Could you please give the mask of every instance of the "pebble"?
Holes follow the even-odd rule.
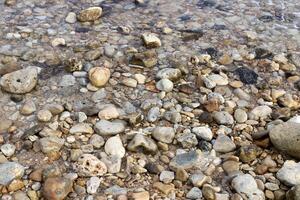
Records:
[[[92,84],[97,87],[101,87],[105,85],[107,83],[110,78],[110,70],[108,68],[102,67],[95,67],[90,69],[88,75],[89,75],[89,79]]]
[[[146,47],[151,48],[156,48],[161,46],[161,42],[160,40],[155,34],[151,33],[144,33],[143,35],[142,33],[142,38]]]
[[[160,182],[156,182],[153,184],[153,188],[154,188],[167,195],[171,193],[171,192],[175,190],[175,189],[174,185],[168,184],[164,184]]]
[[[221,86],[228,85],[228,82],[227,77],[221,76],[223,75],[216,74],[212,74],[206,77],[215,83],[215,84]]]
[[[91,7],[86,9],[79,11],[81,12],[77,15],[77,19],[82,22],[94,21],[100,18],[100,17],[102,13],[102,8],[100,7]]]
[[[16,149],[15,145],[11,144],[6,144],[2,145],[0,149],[1,149],[1,151],[5,156],[10,157],[13,155],[14,155]]]
[[[172,91],[174,86],[173,82],[168,79],[161,79],[161,80],[157,82],[156,87],[157,89],[163,91],[167,92],[171,92]]]
[[[112,122],[105,120],[99,120],[101,121],[97,122],[94,128],[96,132],[97,133],[102,136],[109,136],[116,135],[125,131],[125,127],[124,123],[117,121],[112,121]]]
[[[177,138],[177,141],[180,142],[184,149],[185,148],[191,148],[197,145],[198,143],[198,141],[196,135],[192,133],[188,132],[184,133]]]
[[[232,114],[231,116],[228,112],[224,111],[219,111],[221,112],[215,112],[213,115],[214,120],[219,124],[224,125],[230,125],[234,123],[234,118],[233,120]]]
[[[196,151],[189,151],[191,152],[184,153],[177,155],[171,160],[170,165],[169,163],[170,168],[175,170],[179,168],[188,169],[193,168],[193,167],[198,165],[201,158],[202,157],[200,153]]]
[[[121,158],[125,156],[126,151],[124,147],[123,146],[121,139],[119,135],[115,135],[117,136],[111,137],[106,141],[106,142],[104,147],[105,151],[108,155],[115,155]]]
[[[132,78],[126,78],[122,80],[122,83],[126,86],[134,88],[137,87],[138,82],[136,82],[138,81]]]
[[[241,67],[237,69],[236,68],[235,73],[239,76],[240,80],[241,81],[245,84],[256,84],[258,77],[257,73],[250,69],[246,67]]]
[[[48,153],[55,152],[59,152],[59,151],[62,147],[64,145],[65,139],[60,138],[56,136],[48,136],[50,137],[45,137],[40,139],[39,141],[41,149],[42,152],[46,154]]]
[[[150,200],[150,195],[148,191],[144,191],[140,192],[136,192],[131,195],[131,198],[134,200]]]
[[[77,169],[78,175],[84,177],[101,176],[107,173],[107,168],[105,164],[92,154],[84,154],[80,156],[76,163],[76,167]]]
[[[18,163],[14,162],[6,162],[0,164],[0,185],[4,185],[5,186],[12,182],[13,180],[17,179],[22,178],[23,174],[24,176],[25,169],[23,166]]]
[[[154,129],[152,133],[152,136],[157,140],[168,144],[172,142],[175,136],[175,132],[174,128],[170,127],[158,127],[154,128]]]
[[[194,132],[198,138],[201,139],[208,141],[211,141],[213,137],[213,134],[211,130],[208,126],[203,126],[201,127],[194,127],[192,130],[193,134]]]
[[[72,12],[69,12],[65,19],[66,22],[72,24],[76,22],[77,21],[76,17],[76,13]]]
[[[92,144],[94,148],[98,148],[98,149],[102,147],[105,143],[104,139],[100,135],[94,134],[90,137],[89,142],[89,144]]]
[[[31,92],[35,87],[37,85],[38,77],[38,71],[36,67],[29,67],[9,73],[6,74],[1,77],[0,81],[0,85],[4,91],[11,93],[18,94],[23,94]]]
[[[86,184],[87,186],[87,193],[90,194],[95,194],[97,191],[100,185],[101,180],[100,179],[100,178],[94,176],[92,177],[88,180]]]
[[[223,134],[219,134],[214,144],[213,145],[214,150],[218,151],[216,152],[227,153],[235,150],[236,146],[234,142],[227,136]]]
[[[72,190],[72,188],[73,184],[71,180],[65,178],[59,177],[55,177],[53,178],[48,178],[43,185],[43,197],[48,200],[60,200],[65,198]]]
[[[59,81],[59,86],[63,87],[67,87],[72,86],[76,84],[76,80],[74,76],[72,75],[67,74],[67,75],[62,76],[60,83]]]
[[[201,199],[202,197],[202,192],[198,187],[194,187],[186,194],[186,198],[191,199]]]
[[[109,119],[114,119],[118,118],[120,114],[119,113],[118,109],[114,106],[113,105],[109,105],[107,106],[106,106],[102,109],[99,111],[98,116],[100,119],[111,120]]]
[[[140,152],[141,151],[147,153],[155,153],[157,150],[157,146],[155,142],[150,138],[146,136],[141,133],[137,133],[134,137],[129,143],[127,147],[128,150],[136,152]]]
[[[300,199],[300,185],[297,185],[293,187],[287,192],[286,197],[287,200],[296,200]],[[285,197],[281,198],[284,199],[284,198]]]
[[[42,122],[48,122],[50,121],[52,117],[52,113],[48,110],[43,109],[43,110],[38,111],[37,116],[38,120]]]
[[[205,176],[202,172],[198,172],[194,174],[193,174],[189,177],[190,181],[191,182],[193,186],[201,188],[206,181],[208,180],[206,174]]]
[[[162,171],[160,174],[160,178],[159,176],[160,181],[167,184],[167,183],[171,183],[174,179],[175,177],[175,173],[171,171]]]
[[[181,71],[179,69],[173,68],[164,68],[157,72],[156,77],[156,78],[161,79],[167,79],[173,81],[175,81],[179,79],[182,75]]]
[[[248,117],[247,113],[242,109],[236,109],[234,113],[234,117],[237,122],[239,123],[243,123],[247,121]]]
[[[267,117],[272,113],[272,109],[268,106],[258,106],[256,107],[249,113],[250,119],[254,119],[256,120],[261,118],[263,119]]]
[[[94,131],[90,124],[86,123],[79,123],[71,127],[71,129],[69,131],[70,134],[82,133],[89,134],[93,134],[94,132]]]
[[[300,124],[298,123],[290,122],[286,122],[288,123],[283,123],[275,126],[275,127],[270,130],[269,135],[271,141],[274,146],[281,151],[282,151],[296,158],[300,159]]]
[[[36,106],[34,102],[30,100],[26,101],[20,109],[20,113],[24,115],[30,115],[36,111]]]
[[[300,175],[299,177],[300,171],[300,161],[299,163],[295,163],[297,162],[291,160],[287,160],[279,171],[277,172],[276,177],[283,183],[288,186],[291,186],[300,185]]]

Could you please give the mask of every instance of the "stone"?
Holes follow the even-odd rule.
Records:
[[[36,199],[30,198],[29,194],[28,197],[25,192],[21,191],[16,191],[18,192],[14,192],[13,195],[13,199],[16,200],[37,200],[37,197]]]
[[[228,85],[228,81],[227,77],[217,74],[212,74],[206,77],[215,83],[215,84],[221,86]]]
[[[261,151],[260,150],[257,146],[253,145],[247,145],[240,147],[239,152],[238,152],[240,160],[243,162],[248,163],[256,159],[258,155],[259,155]]]
[[[300,185],[297,185],[293,187],[287,192],[286,197],[287,200],[299,200],[300,198]]]
[[[193,134],[194,132],[198,138],[201,139],[208,141],[211,141],[213,137],[213,134],[211,130],[208,126],[203,126],[201,127],[194,127],[192,130]]]
[[[90,69],[88,75],[89,75],[89,79],[92,84],[97,87],[101,87],[105,85],[108,81],[110,78],[110,70],[108,68],[102,67],[94,67]]]
[[[5,186],[9,184],[14,180],[17,179],[22,178],[23,174],[24,176],[25,169],[23,166],[18,163],[14,162],[6,162],[0,164],[0,185],[4,185]]]
[[[108,156],[103,156],[101,159],[102,163],[103,161],[107,167],[107,171],[110,173],[116,173],[120,172],[121,169],[122,159],[120,156],[116,155],[112,155]]]
[[[96,193],[98,188],[99,188],[101,180],[100,179],[100,178],[94,176],[92,177],[88,180],[86,184],[87,186],[87,193],[90,194],[94,194]]]
[[[56,177],[52,178],[48,178],[45,182],[43,186],[43,197],[48,200],[61,200],[66,198],[67,196],[72,190],[73,183],[72,182],[70,179],[59,177]]]
[[[114,197],[122,195],[126,195],[127,193],[127,189],[125,188],[123,188],[117,185],[113,185],[115,186],[112,186],[108,188],[104,191],[105,193],[105,194],[114,196]]]
[[[107,140],[105,144],[104,149],[106,153],[106,154],[111,155],[115,155],[121,158],[125,156],[126,151],[124,147],[123,146],[121,139],[119,135],[118,135],[111,137]]]
[[[265,183],[265,188],[271,191],[274,191],[279,190],[279,185],[278,185],[275,183],[267,182],[269,183]]]
[[[152,133],[152,136],[157,140],[168,144],[172,143],[173,140],[175,136],[175,132],[174,128],[170,127],[158,127],[154,128],[154,129]]]
[[[130,61],[130,63],[134,65],[138,65],[143,66],[148,68],[153,67],[157,64],[158,60],[157,59],[157,52],[156,54],[155,50],[147,50],[147,51],[139,53],[135,53],[132,57]]]
[[[216,198],[216,192],[214,188],[210,185],[209,184],[205,184],[202,188],[202,192],[203,196],[206,200],[215,200]]]
[[[182,75],[181,71],[179,69],[173,68],[164,68],[157,72],[156,77],[156,78],[161,79],[168,79],[172,81],[175,81],[179,79]]]
[[[244,175],[239,175],[233,179],[231,184],[235,191],[241,194],[245,194],[248,199],[255,199],[264,200],[264,193],[260,190],[258,189],[257,184],[255,180],[251,175],[247,174],[242,174]]]
[[[252,70],[246,67],[240,67],[234,71],[239,77],[241,82],[242,81],[245,84],[256,84],[258,78],[258,74]]]
[[[0,149],[1,149],[1,151],[5,156],[10,157],[13,155],[14,155],[16,149],[15,145],[11,144],[3,144]]]
[[[41,149],[42,152],[46,154],[53,152],[58,152],[62,147],[64,145],[65,139],[60,138],[56,136],[48,136],[50,137],[45,137],[40,139],[39,142]]]
[[[222,165],[222,166],[224,170],[227,174],[232,174],[230,173],[239,171],[239,162],[228,160],[229,161],[225,161]]]
[[[188,180],[189,176],[189,174],[185,171],[187,170],[183,170],[185,169],[179,167],[179,168],[176,169],[176,178],[175,176],[176,180],[178,180],[184,182]]]
[[[175,176],[175,173],[171,171],[162,171],[159,177],[160,181],[164,183],[170,183],[174,180]]]
[[[164,117],[165,119],[175,124],[179,123],[180,121],[181,123],[182,118],[179,112],[175,111],[167,111],[166,113],[165,111]]]
[[[66,22],[72,24],[76,22],[77,21],[76,17],[76,13],[72,12],[69,12],[65,19]]]
[[[119,112],[116,107],[112,105],[107,105],[109,106],[106,106],[102,109],[99,111],[98,116],[100,119],[111,120],[109,119],[114,119],[118,118],[120,114],[119,113]]]
[[[94,128],[96,132],[97,133],[102,136],[111,136],[116,135],[125,131],[125,127],[124,123],[123,123],[119,121],[112,121],[112,122],[105,120],[99,120],[101,121],[97,122]]]
[[[219,134],[214,144],[213,145],[214,150],[216,150],[218,152],[223,153],[227,153],[235,150],[236,146],[234,142],[227,136],[223,134]]]
[[[122,82],[125,86],[134,88],[137,87],[138,82],[136,82],[138,81],[132,78],[126,78],[122,80]]]
[[[13,125],[13,121],[11,120],[0,117],[0,133],[2,133],[6,131]]]
[[[98,149],[102,147],[105,143],[104,139],[100,135],[94,134],[90,137],[89,142],[89,144],[92,144],[94,148],[98,148]]]
[[[150,200],[150,195],[148,191],[143,191],[141,192],[136,192],[131,195],[132,200]]]
[[[16,179],[17,180],[13,180],[8,186],[8,191],[13,192],[21,189],[25,186],[23,182],[23,181]]]
[[[38,111],[37,116],[38,120],[42,122],[48,122],[50,121],[52,117],[52,113],[48,110],[43,109],[43,110]]]
[[[80,156],[76,163],[76,169],[79,176],[86,177],[98,176],[102,176],[107,173],[107,168],[105,164],[92,154],[84,154]]]
[[[184,148],[191,148],[197,145],[198,143],[198,141],[196,135],[192,133],[188,132],[181,134],[177,139],[178,143],[179,141],[183,147]]]
[[[295,163],[297,162],[291,160],[287,160],[279,171],[277,172],[276,177],[283,183],[288,186],[292,186],[299,185],[300,183],[300,161],[299,163]]]
[[[253,109],[249,114],[249,118],[252,119],[256,120],[261,118],[262,119],[266,118],[267,117],[272,113],[272,109],[268,106],[262,105],[264,106],[258,106]]]
[[[242,109],[236,109],[234,113],[234,117],[237,122],[239,123],[243,123],[247,121],[248,117],[247,113]]]
[[[19,94],[23,94],[31,92],[35,87],[37,85],[38,77],[38,72],[37,67],[29,67],[9,73],[6,74],[1,77],[0,81],[0,85],[3,90],[10,93]]]
[[[221,112],[217,112],[213,113],[213,117],[216,122],[221,125],[230,125],[234,123],[234,118],[233,120],[232,114],[231,116],[228,112],[224,111],[219,111]]]
[[[66,45],[65,40],[64,38],[56,38],[54,39],[53,39],[51,43],[52,47],[63,46],[65,46]]]
[[[171,92],[172,91],[174,86],[173,82],[168,79],[162,79],[156,83],[156,88],[159,90],[167,92]]]
[[[20,109],[20,113],[24,115],[30,115],[36,111],[36,106],[34,102],[30,100],[27,100]]]
[[[94,131],[90,124],[86,123],[79,123],[74,125],[73,125],[69,131],[70,134],[82,133],[87,134],[93,134],[94,132]]]
[[[147,77],[142,74],[134,74],[134,77],[138,84],[144,84],[146,81]]]
[[[191,199],[201,199],[202,197],[202,192],[198,187],[194,187],[186,194],[186,198]]]
[[[153,184],[153,188],[154,188],[167,195],[171,193],[171,192],[175,190],[175,189],[174,185],[168,184],[164,184],[160,182],[156,182]]]
[[[270,139],[272,143],[277,149],[294,157],[300,159],[300,123],[288,122],[277,125],[270,130],[269,135]]]
[[[76,84],[76,80],[74,76],[72,75],[67,74],[67,75],[62,76],[60,83],[59,81],[59,86],[63,87],[67,87],[72,86]]]
[[[153,122],[157,121],[160,115],[160,111],[159,107],[152,107],[149,111],[147,115],[147,119],[149,122]]]
[[[77,16],[77,19],[82,22],[94,21],[100,18],[100,17],[102,13],[102,8],[100,7],[91,7],[86,9],[85,9],[81,11],[80,12]]]
[[[189,177],[190,181],[191,182],[193,186],[201,188],[206,181],[208,180],[206,174],[205,176],[202,172],[198,172],[194,174],[193,174]]]
[[[150,138],[146,136],[141,133],[137,133],[134,137],[129,143],[127,147],[128,150],[135,152],[140,152],[140,151],[148,153],[155,153],[157,150],[157,146],[155,142]]]
[[[179,154],[174,157],[171,161],[169,165],[172,170],[177,170],[175,169],[181,168],[185,169],[185,170],[193,168],[193,167],[198,165],[202,157],[202,155],[197,151],[190,151],[190,152]]]
[[[155,34],[151,33],[144,33],[143,35],[142,33],[142,38],[144,43],[146,47],[151,48],[156,48],[161,46],[161,42],[160,40]]]

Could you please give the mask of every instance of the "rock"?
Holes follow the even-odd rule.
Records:
[[[189,174],[185,171],[187,170],[183,170],[185,169],[179,167],[178,169],[177,167],[176,174],[176,180],[183,181],[181,182],[186,182],[188,180],[189,176]]]
[[[65,46],[66,45],[65,40],[64,38],[56,38],[54,39],[53,39],[51,43],[52,47],[63,46]]]
[[[193,174],[189,177],[190,181],[193,185],[193,186],[201,188],[203,185],[207,180],[207,176],[205,176],[201,171],[199,172],[198,172],[194,174]]]
[[[84,154],[80,156],[76,163],[76,168],[79,176],[86,177],[97,176],[101,176],[107,173],[107,168],[105,164],[92,154]]]
[[[202,187],[202,191],[203,197],[207,200],[215,200],[216,198],[216,194],[215,190],[211,185],[207,184],[206,184]]]
[[[77,19],[82,22],[94,21],[100,18],[100,17],[102,13],[102,8],[100,7],[91,7],[86,9],[85,9],[81,11],[80,12],[77,16]]]
[[[214,144],[213,145],[214,150],[216,150],[218,152],[223,153],[227,153],[235,150],[236,146],[234,142],[227,136],[223,134],[219,134]]]
[[[234,113],[234,117],[237,122],[240,123],[245,123],[243,122],[247,121],[248,117],[246,112],[242,109],[236,109]]]
[[[8,129],[13,125],[13,121],[11,120],[0,117],[0,133],[2,133],[6,131],[8,130],[6,129]]]
[[[191,148],[197,145],[198,143],[198,141],[196,135],[192,133],[188,132],[181,134],[177,139],[178,143],[179,141],[183,147],[184,148]]]
[[[138,65],[150,68],[156,65],[158,61],[157,58],[157,52],[156,54],[155,50],[147,50],[147,51],[140,53],[135,53],[132,57],[130,61],[131,64]]]
[[[260,154],[260,150],[257,146],[253,145],[245,145],[247,146],[242,146],[239,150],[239,157],[242,162],[248,163],[256,159],[259,154]]]
[[[71,127],[71,129],[69,131],[70,134],[80,133],[89,134],[93,134],[94,132],[94,131],[90,124],[86,123],[79,123]]]
[[[155,153],[157,150],[157,146],[156,144],[151,138],[147,137],[141,133],[137,133],[127,146],[128,150],[136,152],[138,152],[142,151],[148,153]]]
[[[217,74],[212,74],[206,77],[212,81],[217,85],[223,86],[224,85],[228,85],[228,81],[227,77]]]
[[[62,76],[60,83],[59,81],[59,86],[63,87],[67,87],[72,86],[76,84],[76,80],[74,76],[72,75],[67,74],[67,75]]]
[[[104,137],[99,136],[101,135],[94,134],[90,137],[89,142],[89,144],[92,144],[94,148],[98,148],[98,149],[102,147],[103,146],[105,142],[103,138]]]
[[[0,149],[1,149],[1,151],[5,156],[10,157],[14,154],[16,149],[15,145],[11,144],[5,144],[3,145],[2,145]]]
[[[188,169],[192,168],[195,166],[199,165],[199,163],[202,157],[200,153],[197,151],[191,151],[189,152],[180,154],[175,156],[171,161],[169,165],[171,169],[175,170],[179,168]]]
[[[20,109],[20,113],[24,115],[30,115],[36,111],[36,107],[34,102],[30,100],[26,101]]]
[[[245,194],[248,199],[255,199],[264,200],[264,194],[262,191],[258,189],[257,184],[255,180],[251,175],[247,174],[243,174],[236,177],[232,180],[232,186],[235,190],[236,191],[241,194]]]
[[[297,162],[290,160],[286,160],[282,168],[277,172],[276,177],[283,183],[288,186],[291,186],[300,185],[300,175],[299,177],[300,171],[300,161],[299,163],[295,163]]]
[[[256,84],[258,76],[257,73],[256,73],[252,70],[246,67],[241,67],[237,69],[236,68],[235,73],[239,76],[240,80],[241,81],[245,84]]]
[[[54,178],[48,178],[45,182],[43,186],[43,197],[48,200],[61,200],[66,198],[67,196],[72,190],[73,183],[72,182],[70,179],[68,179],[60,177],[56,177]]]
[[[65,140],[56,136],[48,136],[50,137],[45,137],[40,139],[39,141],[41,149],[42,152],[46,154],[53,152],[57,152],[61,149],[64,144]]]
[[[181,71],[179,69],[171,68],[164,68],[157,72],[156,77],[156,78],[161,79],[168,79],[172,81],[175,81],[179,79],[182,75]]]
[[[92,97],[93,102],[95,102],[95,103],[103,101],[106,97],[107,95],[105,88],[102,88],[100,89],[93,94]]]
[[[175,176],[174,172],[170,171],[162,171],[159,178],[160,178],[160,181],[164,183],[170,183],[174,180]]]
[[[144,33],[143,35],[142,33],[142,38],[146,47],[151,48],[156,48],[161,46],[161,42],[160,40],[155,34],[151,33]]]
[[[171,81],[168,79],[162,79],[156,83],[156,88],[159,90],[167,92],[171,92],[172,91],[174,86],[172,81]]]
[[[159,107],[152,107],[149,111],[147,116],[147,120],[150,122],[154,122],[157,121],[160,115],[160,111]]]
[[[272,113],[272,109],[268,106],[264,106],[266,105],[262,106],[258,106],[253,109],[249,114],[250,119],[254,119],[256,120],[261,118],[263,119],[267,117]]]
[[[103,156],[101,159],[102,163],[103,161],[107,167],[108,172],[111,173],[116,173],[120,172],[121,168],[121,166],[122,158],[120,156],[116,155],[111,155],[109,156]]]
[[[43,110],[38,111],[37,116],[38,120],[42,122],[46,122],[50,121],[52,117],[52,113],[48,110],[43,109]]]
[[[175,111],[167,111],[166,113],[165,111],[164,117],[165,119],[175,124],[179,123],[180,121],[181,123],[182,118],[179,112]]]
[[[154,188],[167,195],[171,193],[171,192],[175,190],[175,189],[174,185],[168,184],[164,184],[160,182],[156,182],[153,184],[153,188]]]
[[[126,78],[122,80],[122,83],[126,86],[134,88],[138,87],[137,86],[137,82],[138,84],[137,80],[136,80],[132,78]]]
[[[112,121],[112,122],[105,120],[99,120],[101,121],[97,122],[94,128],[97,134],[104,136],[109,136],[116,135],[125,131],[125,127],[124,123],[123,123],[119,121]]]
[[[57,115],[63,112],[64,111],[64,107],[62,105],[55,103],[51,103],[53,104],[49,104],[45,105],[44,109],[49,110],[52,114],[53,115]]]
[[[287,192],[286,197],[287,200],[299,200],[300,198],[300,185],[297,185],[293,187]]]
[[[221,112],[217,112],[213,113],[213,117],[215,121],[219,124],[224,125],[230,125],[234,123],[234,118],[233,120],[232,114],[231,116],[228,112],[224,111],[219,111]]]
[[[175,132],[174,128],[170,127],[157,127],[153,130],[152,135],[156,140],[157,140],[168,144],[172,142],[175,136]]]
[[[25,169],[23,166],[18,163],[14,162],[6,162],[1,164],[0,165],[0,185],[4,185],[5,186],[12,182],[13,180],[17,179],[22,178],[23,174],[24,176]]]
[[[229,160],[225,162],[224,162],[222,166],[224,170],[227,174],[229,174],[239,171],[239,162]]]
[[[11,93],[18,94],[24,94],[30,92],[34,89],[37,84],[38,77],[38,71],[36,67],[29,67],[3,75],[0,80],[0,85],[4,91]]]
[[[72,24],[76,22],[76,13],[72,12],[69,12],[65,19],[66,22]]]
[[[203,126],[201,127],[194,127],[192,130],[193,134],[194,132],[198,138],[201,139],[208,141],[211,141],[213,137],[213,134],[211,130],[208,126]]]
[[[202,197],[202,192],[198,187],[194,187],[186,194],[186,198],[191,199],[201,199]]]
[[[96,193],[98,188],[99,188],[101,180],[100,179],[100,178],[94,176],[92,177],[88,180],[86,184],[87,186],[87,193],[91,194],[95,194]]]
[[[124,147],[123,146],[122,142],[119,135],[113,137],[111,137],[107,140],[104,147],[105,151],[108,155],[115,155],[121,158],[125,156],[126,151]]]
[[[106,106],[102,109],[99,111],[98,116],[100,119],[111,120],[109,119],[114,119],[118,118],[120,114],[119,113],[119,112],[116,107],[112,105],[107,105],[109,106]]]
[[[144,191],[140,192],[137,192],[132,194],[131,196],[132,200],[150,200],[150,195],[148,191]]]
[[[138,84],[145,84],[147,77],[142,74],[134,74],[134,77]]]
[[[112,186],[108,188],[104,191],[105,193],[105,194],[114,196],[114,197],[122,195],[126,195],[127,193],[127,189],[125,188],[123,188],[117,185],[113,185],[115,186]]]
[[[164,169],[163,166],[160,165],[155,163],[149,162],[143,167],[151,174],[157,174],[161,173]]]
[[[18,192],[14,192],[13,195],[13,199],[16,200],[32,200],[32,198],[27,197],[30,195],[27,196],[25,192],[21,191],[16,191]]]
[[[273,145],[278,149],[296,158],[300,159],[300,124],[298,123],[290,122],[286,122],[288,123],[284,123],[277,125],[270,130],[269,135],[270,138]]]
[[[110,70],[108,68],[102,67],[94,67],[89,70],[89,79],[92,84],[97,87],[101,87],[105,85],[108,81],[110,77]]]

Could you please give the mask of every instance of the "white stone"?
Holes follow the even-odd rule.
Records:
[[[120,157],[121,158],[125,156],[126,151],[122,143],[121,139],[119,135],[115,135],[117,136],[111,137],[106,141],[106,142],[104,147],[105,151],[108,155],[115,155]]]
[[[95,176],[92,177],[88,180],[86,184],[87,186],[87,193],[91,194],[95,194],[96,193],[98,188],[99,188],[101,182],[100,178],[99,178]]]

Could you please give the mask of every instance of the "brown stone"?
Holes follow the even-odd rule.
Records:
[[[153,188],[154,188],[167,195],[175,189],[174,185],[168,184],[164,184],[160,182],[156,182],[153,184]]]
[[[48,178],[45,182],[43,188],[43,195],[45,199],[50,200],[63,200],[72,190],[72,186],[73,184],[71,180],[69,179],[57,177],[55,178]]]
[[[39,168],[35,170],[29,175],[29,179],[33,181],[41,182],[42,180],[42,173],[43,169],[41,168]]]
[[[24,186],[24,185],[23,181],[16,179],[18,180],[13,180],[8,186],[8,191],[11,192],[19,190],[23,188]]]
[[[260,175],[261,175],[265,174],[268,170],[268,167],[265,165],[258,165],[255,170],[256,173]]]
[[[149,200],[150,198],[149,192],[145,191],[142,192],[134,193],[133,193],[131,197],[132,199],[133,200]]]
[[[212,99],[210,100],[206,102],[205,102],[204,106],[207,111],[210,112],[218,111],[219,109],[220,104],[218,100],[214,99]]]

